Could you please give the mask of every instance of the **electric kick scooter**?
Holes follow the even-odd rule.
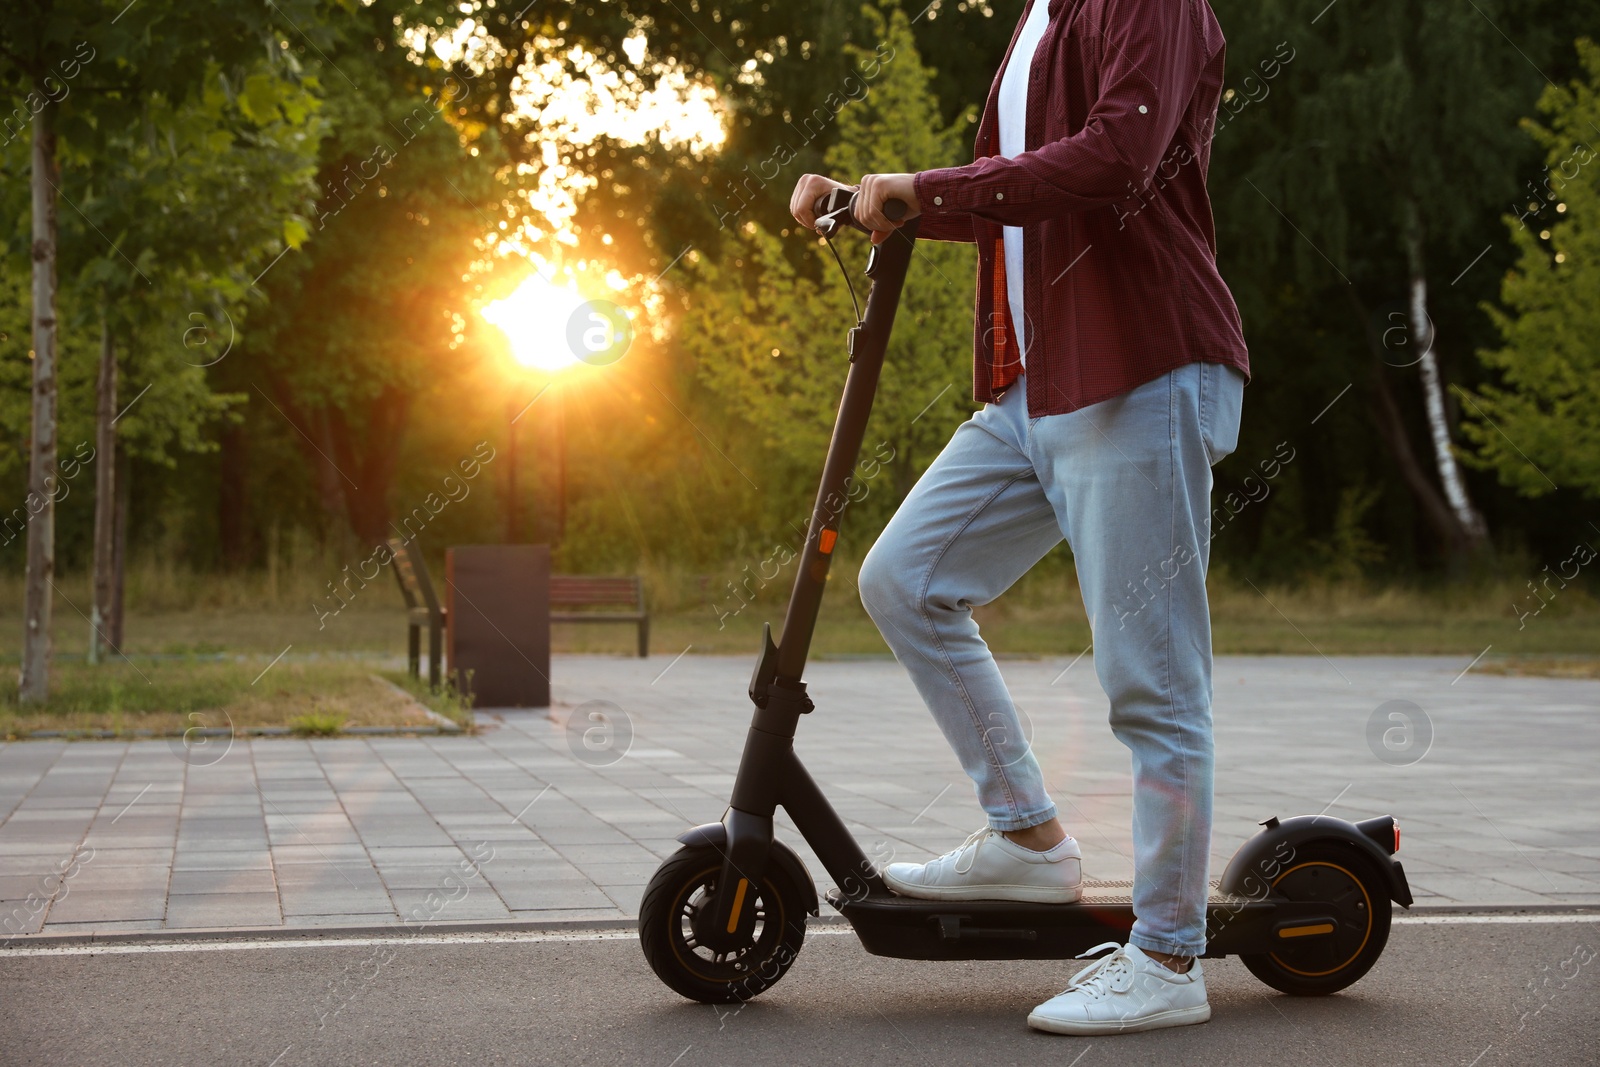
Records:
[[[678,836],[684,847],[662,863],[641,899],[639,930],[644,953],[662,982],[689,999],[710,1003],[744,1002],[774,985],[793,963],[804,939],[806,916],[820,914],[813,880],[794,851],[774,838],[773,812],[781,804],[837,884],[826,900],[849,921],[868,952],[882,956],[926,960],[1069,959],[1104,941],[1124,941],[1134,920],[1130,882],[1086,882],[1080,903],[1038,904],[999,900],[941,901],[901,897],[890,890],[792,749],[799,718],[814,709],[802,678],[853,468],[859,454],[918,227],[913,218],[871,251],[865,272],[872,281],[865,315],[847,334],[850,366],[780,639],[774,644],[769,623],[748,691],[755,708],[726,815]],[[1358,980],[1378,959],[1388,938],[1392,902],[1408,908],[1413,899],[1400,863],[1391,858],[1399,847],[1399,827],[1389,815],[1352,823],[1321,815],[1264,820],[1264,829],[1243,844],[1213,887],[1208,904],[1208,958],[1238,955],[1255,975],[1275,990],[1298,995],[1330,994]],[[853,192],[838,189],[817,203],[818,229],[829,238],[845,227],[866,231],[852,214]],[[904,215],[905,204],[890,200],[885,212],[894,220]]]

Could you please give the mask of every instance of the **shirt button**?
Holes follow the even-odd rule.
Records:
[[[1148,110],[1147,106],[1143,105],[1139,105],[1138,110],[1140,114],[1147,114]]]
[[[996,200],[1003,200],[1003,193],[998,193],[997,191],[996,196]]]
[[[934,206],[942,206],[942,197],[935,196],[933,200]]]

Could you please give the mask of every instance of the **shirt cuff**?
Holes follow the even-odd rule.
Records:
[[[913,178],[913,187],[921,213],[926,216],[937,218],[961,213],[951,192],[960,174],[960,168],[942,168],[918,172]]]

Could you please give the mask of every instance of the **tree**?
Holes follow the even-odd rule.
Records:
[[[1475,226],[1514,194],[1515,119],[1537,73],[1494,27],[1513,4],[1447,5],[1415,0],[1390,4],[1337,4],[1308,26],[1297,7],[1256,1],[1217,4],[1230,37],[1230,89],[1217,125],[1213,188],[1220,222],[1219,242],[1232,279],[1247,278],[1246,323],[1261,322],[1262,298],[1298,309],[1300,344],[1315,345],[1314,327],[1335,327],[1338,314],[1367,344],[1366,367],[1343,358],[1339,378],[1369,381],[1370,413],[1394,468],[1445,555],[1459,563],[1484,549],[1487,530],[1451,446],[1455,417],[1446,385],[1465,324],[1440,311],[1440,300],[1456,300],[1449,284],[1484,246]],[[1406,396],[1418,391],[1428,460],[1412,445]]]
[[[525,7],[472,5],[468,35],[449,25],[417,27],[429,46],[467,41],[482,75],[462,103],[463,125],[498,126],[509,161],[525,187],[506,190],[508,241],[563,272],[602,260],[612,275],[610,297],[635,311],[640,336],[624,374],[566,394],[573,437],[572,522],[584,535],[565,539],[562,565],[613,566],[658,554],[674,561],[722,561],[769,525],[780,509],[751,491],[743,453],[756,430],[709,403],[717,398],[671,345],[671,314],[688,299],[695,265],[749,260],[747,221],[781,237],[789,189],[801,173],[825,169],[824,153],[839,140],[844,116],[871,103],[847,42],[864,42],[868,54],[883,40],[885,24],[856,0],[801,0],[781,6],[742,0],[703,0],[692,8],[626,0],[577,10],[561,0],[537,0]],[[958,86],[950,112],[966,112],[987,86],[1012,27],[986,5],[917,7],[916,33],[949,61],[940,83]],[[897,463],[876,485],[905,490],[940,430],[938,416],[964,394],[966,370],[927,389],[910,415],[939,400],[911,431],[928,439],[898,441]],[[788,240],[780,253],[812,285],[827,271],[830,294],[843,301],[829,258],[808,242]],[[603,428],[603,449],[575,447],[588,419]],[[944,272],[957,286],[953,313],[964,317],[966,268]],[[919,265],[942,256],[967,253],[929,247]],[[842,327],[829,326],[828,351],[838,351]],[[958,121],[955,142],[970,140],[972,124]],[[779,484],[802,485],[816,472],[808,470]],[[619,418],[631,432],[614,433]]]
[[[328,515],[342,519],[369,546],[391,536],[389,498],[411,412],[416,400],[459,374],[471,354],[461,350],[460,337],[474,272],[496,233],[512,218],[495,174],[504,162],[495,128],[464,122],[460,112],[477,91],[479,55],[448,67],[430,51],[409,54],[406,35],[413,4],[377,5],[349,16],[353,24],[328,61],[339,71],[325,82],[330,133],[321,146],[316,172],[320,192],[304,254],[276,269],[266,284],[271,310],[247,340],[233,380],[292,427]]]
[[[783,486],[768,516],[804,525],[818,460],[826,448],[845,371],[844,339],[854,316],[851,293],[831,270],[816,282],[789,259],[791,247],[804,243],[812,256],[827,256],[820,241],[791,224],[775,233],[753,219],[741,224],[731,264],[704,259],[682,328],[683,347],[714,394],[749,421],[766,446],[764,482]],[[886,483],[862,477],[869,511],[884,519],[947,439],[952,424],[970,410],[972,248],[968,245],[919,243],[901,302],[864,449],[868,471],[883,463],[894,473]],[[921,64],[906,14],[889,4],[867,10],[875,48],[846,50],[863,82],[863,95],[838,112],[839,140],[826,154],[826,173],[851,183],[867,172],[914,171],[957,163],[967,116],[943,126],[930,87],[934,73]],[[863,246],[847,236],[838,242],[841,252],[861,257]],[[862,288],[858,257],[852,281]]]
[[[99,298],[102,341],[97,379],[95,526],[89,656],[92,663],[121,640],[112,634],[112,605],[120,602],[121,572],[115,565],[118,438],[144,459],[171,465],[173,451],[204,452],[216,446],[201,430],[244,398],[211,392],[209,369],[229,354],[256,279],[276,256],[302,243],[306,232],[319,127],[314,79],[303,78],[291,57],[228,72],[214,65],[191,99],[175,103],[158,92],[144,97],[135,127],[110,132],[98,157],[86,160],[74,197],[82,217],[96,233],[115,234],[115,250],[97,241],[73,283]],[[117,398],[119,334],[139,403],[124,412]],[[144,265],[130,270],[123,254]]]
[[[4,125],[9,143],[18,127],[31,123],[30,184],[33,345],[33,400],[30,432],[29,497],[45,504],[29,523],[24,645],[19,690],[23,703],[38,703],[48,699],[55,541],[54,487],[57,480],[58,262],[61,253],[57,215],[63,143],[91,153],[110,131],[123,130],[145,96],[154,92],[174,101],[184,101],[214,70],[212,63],[227,67],[276,53],[274,20],[286,7],[306,18],[307,0],[290,0],[263,10],[220,2],[201,3],[149,0],[135,13],[91,0],[36,0],[8,13],[7,36],[0,50],[0,87],[8,98],[23,101]],[[172,40],[187,42],[189,49],[171,48]],[[195,50],[211,62],[196,62]]]
[[[30,157],[31,181],[33,349],[33,396],[28,490],[30,499],[43,498],[46,504],[28,528],[23,659],[19,682],[19,700],[24,703],[41,703],[48,699],[54,564],[55,513],[56,409],[57,306],[56,183],[57,179],[55,122],[48,107],[34,115]]]
[[[839,138],[840,103],[861,84],[849,43],[864,43],[869,53],[883,39],[881,27],[858,0],[700,0],[692,5],[626,0],[577,8],[565,0],[494,6],[469,0],[470,42],[489,61],[463,106],[466,122],[501,126],[509,159],[535,176],[525,194],[526,240],[549,259],[561,251],[598,254],[595,243],[605,238],[604,256],[624,277],[648,282],[689,246],[710,257],[749,220],[775,233],[787,225],[786,196],[801,173],[822,170],[825,153]],[[938,56],[938,85],[952,87],[944,112],[953,117],[981,100],[1014,25],[988,3],[956,4],[941,1],[914,6],[914,29],[926,55]],[[462,37],[448,17],[416,29],[430,44]],[[703,117],[708,106],[722,121],[714,139],[697,138],[684,117]],[[658,122],[643,129],[629,115],[639,109]],[[812,278],[821,265],[813,256],[801,255]],[[958,123],[968,148],[973,127]],[[559,206],[549,221],[541,218],[552,205]]]
[[[1521,215],[1507,218],[1512,240],[1520,252],[1519,265],[1502,280],[1502,309],[1485,306],[1500,334],[1503,346],[1478,353],[1485,365],[1499,372],[1500,384],[1460,393],[1469,408],[1462,429],[1476,447],[1471,461],[1496,472],[1502,482],[1527,496],[1541,496],[1564,484],[1580,489],[1590,497],[1600,496],[1600,305],[1595,298],[1600,291],[1600,161],[1595,132],[1600,126],[1600,46],[1585,38],[1577,46],[1587,77],[1566,87],[1548,86],[1538,104],[1549,125],[1529,120],[1523,125],[1545,152],[1545,173]]]

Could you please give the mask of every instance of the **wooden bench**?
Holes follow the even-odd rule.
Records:
[[[400,538],[389,538],[387,544],[393,556],[393,568],[406,605],[408,618],[408,665],[410,676],[420,677],[420,635],[423,625],[429,628],[429,686],[435,690],[440,688],[446,611],[437,598],[425,564],[419,553],[414,554]]]
[[[576,623],[631,623],[637,626],[638,655],[643,658],[648,656],[649,621],[644,602],[641,576],[601,577],[574,575],[552,575],[550,579],[551,622]],[[606,610],[555,611],[557,605],[572,608],[623,609]]]

